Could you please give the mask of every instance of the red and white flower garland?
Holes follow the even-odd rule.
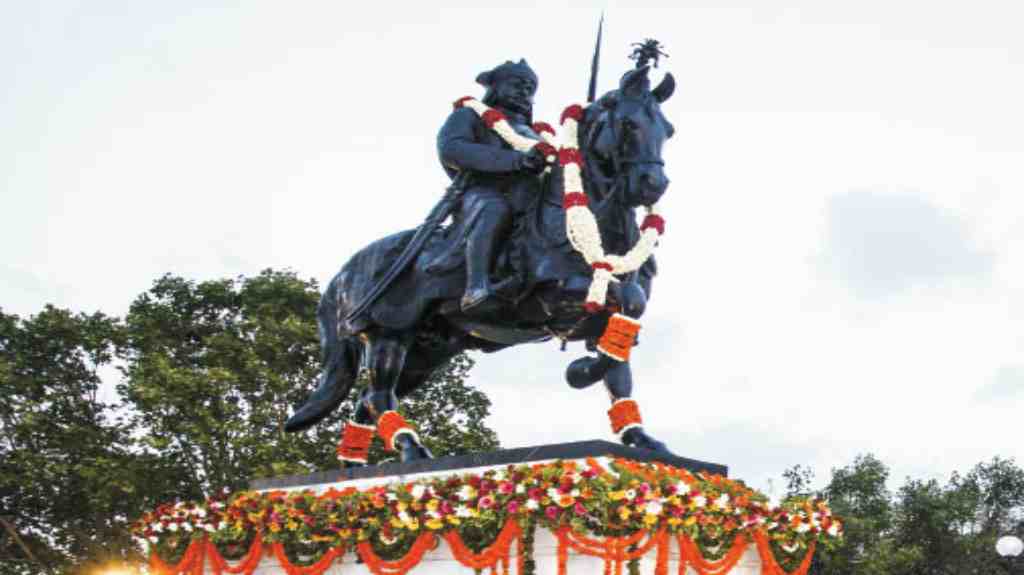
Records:
[[[652,255],[660,237],[664,232],[665,221],[659,212],[657,204],[646,208],[647,213],[641,225],[641,236],[636,245],[623,255],[608,254],[604,251],[597,222],[588,205],[588,198],[583,188],[582,171],[583,159],[578,146],[578,126],[583,117],[583,106],[576,104],[567,107],[561,117],[563,132],[561,146],[556,150],[553,130],[546,123],[533,126],[545,141],[538,141],[522,136],[511,127],[503,114],[470,97],[464,97],[455,102],[455,108],[467,107],[475,111],[485,124],[516,150],[525,153],[537,146],[550,162],[556,157],[563,168],[563,205],[566,211],[567,237],[574,248],[594,270],[585,305],[587,311],[594,312],[604,309],[609,282],[616,281],[614,276],[633,272],[640,268]]]

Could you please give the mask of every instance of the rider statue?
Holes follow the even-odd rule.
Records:
[[[452,112],[438,134],[437,145],[442,166],[451,178],[461,177],[463,190],[457,216],[461,221],[466,271],[466,288],[460,303],[462,311],[471,314],[486,314],[494,310],[497,304],[490,276],[494,264],[496,247],[508,236],[513,219],[524,211],[539,188],[539,174],[545,169],[545,159],[537,149],[524,153],[514,150],[483,123],[472,109],[461,107]],[[525,136],[539,140],[539,136],[531,129],[533,98],[538,85],[538,77],[524,59],[516,63],[508,61],[477,76],[476,81],[487,88],[482,102],[503,113],[514,130]]]

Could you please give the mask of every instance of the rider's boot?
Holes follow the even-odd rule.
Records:
[[[461,310],[468,315],[486,315],[496,310],[500,305],[491,285],[489,275],[496,239],[492,233],[482,233],[490,230],[478,230],[468,238],[466,248],[467,287],[460,303]]]
[[[628,446],[643,448],[665,453],[671,453],[664,443],[651,437],[645,433],[642,427],[636,426],[628,429],[622,433],[621,438],[622,443]]]
[[[598,353],[596,357],[590,356],[586,356],[578,359],[571,362],[566,371],[566,379],[569,385],[576,389],[583,389],[601,380],[607,373],[618,361],[601,353]]]

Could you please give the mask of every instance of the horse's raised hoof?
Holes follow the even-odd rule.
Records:
[[[429,450],[419,442],[417,438],[407,433],[403,433],[396,436],[394,440],[397,450],[399,451],[400,461],[404,463],[426,459],[432,459],[433,455]]]
[[[627,446],[641,448],[671,455],[674,455],[663,442],[655,439],[645,433],[642,427],[634,427],[627,430],[622,434],[621,439],[622,443]]]
[[[588,387],[601,380],[616,361],[600,353],[597,357],[586,356],[573,361],[568,367],[566,371],[566,379],[569,385],[576,389],[582,389]]]

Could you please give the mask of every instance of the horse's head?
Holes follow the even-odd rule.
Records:
[[[652,90],[648,76],[649,66],[643,66],[624,75],[617,90],[607,93],[588,109],[584,127],[585,149],[589,163],[597,169],[599,178],[614,181],[616,190],[624,204],[632,207],[649,206],[657,202],[666,190],[669,181],[664,172],[664,162],[661,155],[663,143],[672,136],[674,129],[661,112],[660,105],[672,95],[676,84],[671,74],[667,74],[659,85]]]

